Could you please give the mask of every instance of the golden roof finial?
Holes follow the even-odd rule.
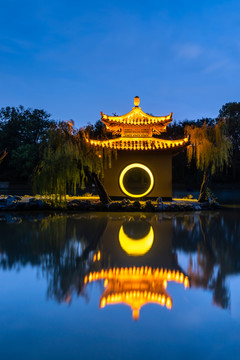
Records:
[[[140,102],[140,100],[139,96],[135,96],[134,101],[135,108],[136,107],[138,107]]]
[[[135,308],[132,310],[132,314],[133,320],[137,321],[139,318],[139,309]]]

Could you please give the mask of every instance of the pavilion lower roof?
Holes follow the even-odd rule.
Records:
[[[151,138],[144,138],[142,137],[138,138],[128,137],[130,138],[124,137],[112,139],[106,140],[96,140],[86,139],[90,144],[97,147],[108,148],[120,150],[160,150],[177,149],[189,145],[189,139],[188,137],[176,140],[168,140],[150,137]]]

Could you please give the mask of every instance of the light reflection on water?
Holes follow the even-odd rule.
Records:
[[[155,358],[162,355],[166,358],[187,357],[219,359],[226,353],[231,360],[236,358],[236,351],[240,350],[239,274],[240,270],[240,211],[221,212],[142,214],[113,213],[105,214],[79,214],[35,215],[1,214],[0,221],[0,285],[2,289],[0,300],[0,320],[3,325],[0,329],[0,344],[4,358],[67,358],[102,358],[106,359],[131,358]]]

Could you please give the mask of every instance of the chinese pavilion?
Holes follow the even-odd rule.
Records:
[[[154,198],[161,197],[164,199],[172,199],[172,155],[188,145],[190,139],[186,138],[175,140],[169,140],[153,137],[166,131],[166,126],[172,122],[172,113],[166,116],[153,116],[146,113],[139,107],[140,99],[136,96],[134,99],[134,108],[128,113],[121,116],[111,116],[101,113],[101,120],[106,125],[106,129],[116,137],[108,140],[89,140],[93,146],[113,149],[117,149],[117,159],[113,161],[111,169],[106,169],[104,177],[104,185],[111,199],[125,197],[140,199],[145,197]]]

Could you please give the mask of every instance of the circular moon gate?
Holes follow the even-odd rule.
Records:
[[[131,197],[136,198],[144,197],[146,195],[152,190],[154,183],[154,177],[152,172],[147,166],[140,163],[132,163],[124,168],[121,173],[119,179],[119,184],[122,192]]]
[[[151,248],[153,244],[154,238],[154,232],[152,226],[150,226],[150,229],[147,235],[139,239],[134,239],[128,236],[124,231],[123,227],[122,225],[119,231],[119,242],[122,248],[128,255],[135,256],[141,256],[148,252]]]

